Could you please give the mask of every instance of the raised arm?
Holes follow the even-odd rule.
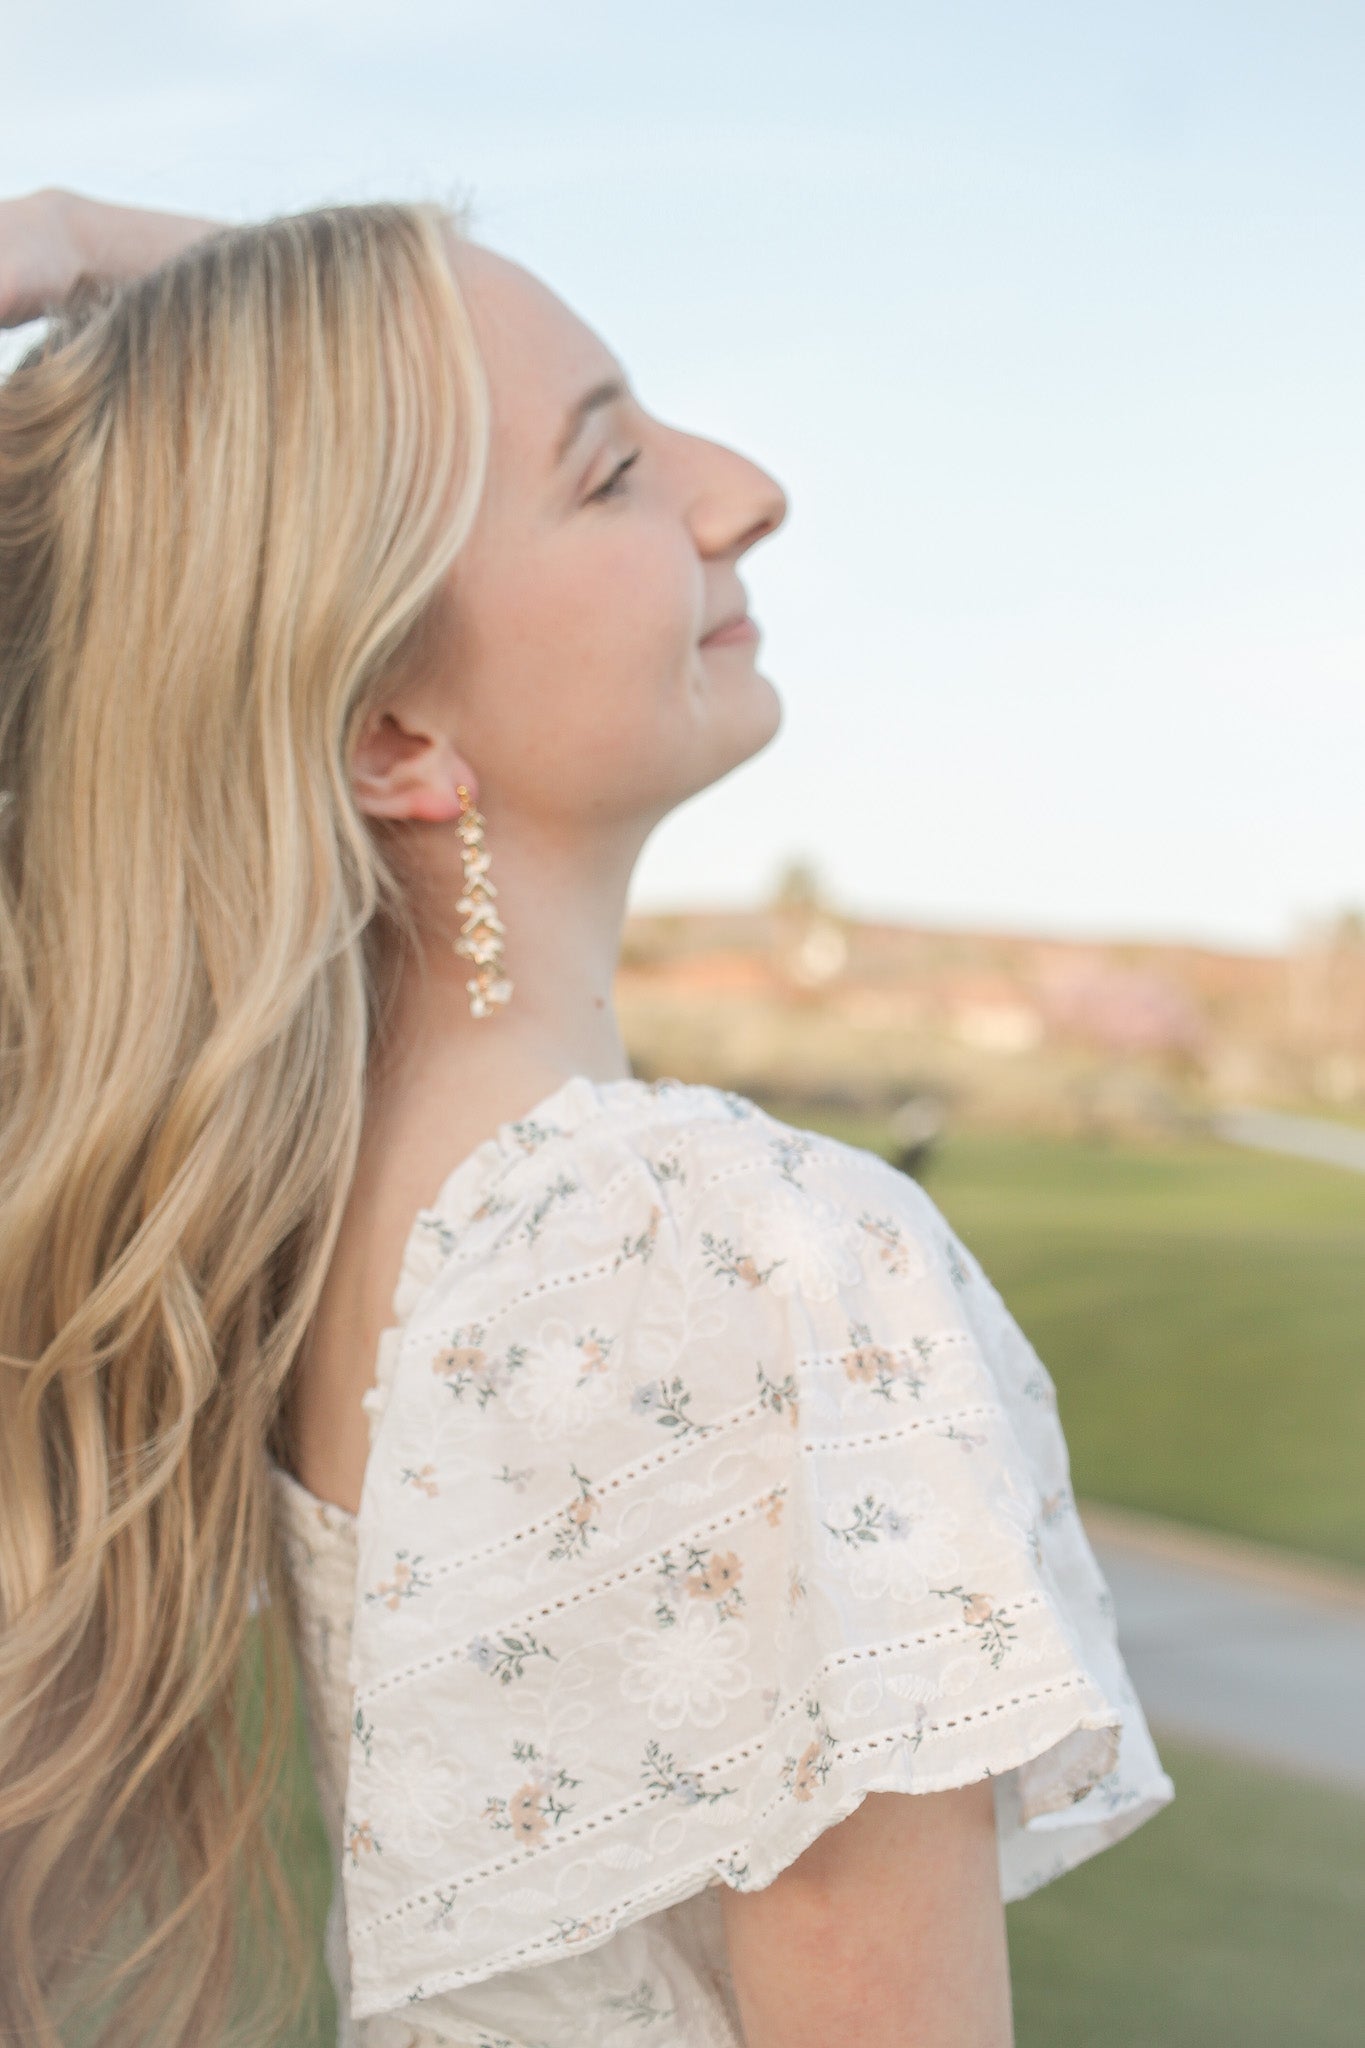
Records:
[[[0,327],[13,327],[61,308],[80,278],[115,281],[143,273],[222,224],[193,216],[103,203],[60,188],[47,188],[0,202]]]

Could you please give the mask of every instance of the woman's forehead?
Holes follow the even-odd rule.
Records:
[[[596,382],[621,375],[620,365],[601,339],[545,282],[523,266],[479,243],[458,242],[453,259],[485,364],[496,430],[505,441],[549,473],[570,407]]]

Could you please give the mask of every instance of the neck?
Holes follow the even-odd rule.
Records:
[[[486,829],[495,907],[505,927],[501,971],[513,984],[511,999],[480,1019],[472,1015],[466,985],[474,964],[453,950],[462,920],[455,909],[462,881],[458,842],[452,832],[411,898],[421,940],[418,951],[390,949],[385,966],[396,979],[390,1012],[372,1059],[372,1084],[378,1092],[417,1085],[434,1099],[486,1100],[497,1117],[537,1099],[574,1073],[603,1082],[631,1073],[614,1006],[614,985],[630,878],[643,836],[567,847],[559,835],[518,820],[515,830]]]

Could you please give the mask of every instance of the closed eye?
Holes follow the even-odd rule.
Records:
[[[589,502],[605,499],[619,494],[622,480],[625,474],[639,458],[643,449],[637,449],[618,465],[603,485],[589,495]]]

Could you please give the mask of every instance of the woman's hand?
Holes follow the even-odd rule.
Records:
[[[115,282],[142,274],[221,225],[198,217],[106,204],[54,187],[18,197],[0,201],[0,328],[16,326],[60,309],[82,277]]]

